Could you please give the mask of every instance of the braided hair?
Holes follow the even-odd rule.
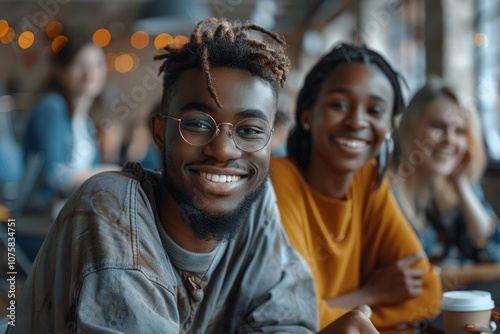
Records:
[[[295,161],[304,173],[309,166],[310,154],[312,147],[312,140],[311,133],[304,130],[301,126],[301,115],[304,110],[312,107],[315,103],[318,94],[324,81],[332,71],[342,66],[352,63],[359,63],[373,65],[380,69],[389,80],[394,92],[394,104],[392,112],[391,122],[393,129],[395,116],[401,113],[404,107],[404,102],[399,81],[400,76],[384,58],[378,53],[363,46],[358,46],[342,43],[333,48],[330,52],[321,58],[306,76],[305,81],[299,93],[296,105],[296,125],[289,137],[287,145],[288,152],[289,157]],[[379,169],[379,174],[377,178],[377,185],[380,183],[387,168],[387,163]],[[381,166],[379,158],[376,158]]]
[[[210,18],[199,22],[191,33],[187,42],[179,47],[171,43],[165,47],[162,54],[156,56],[154,60],[165,60],[160,68],[160,73],[164,73],[163,88],[163,105],[164,113],[168,113],[167,106],[168,97],[171,93],[175,82],[180,74],[187,69],[196,68],[201,69],[205,77],[208,91],[218,107],[222,106],[212,83],[213,79],[210,71],[210,67],[227,67],[245,70],[269,82],[273,88],[276,104],[279,86],[283,87],[290,67],[290,61],[285,52],[286,43],[282,36],[250,22],[243,23],[235,22],[230,22],[225,19],[217,18]],[[251,36],[251,32],[259,32],[271,38],[276,43],[267,43]]]

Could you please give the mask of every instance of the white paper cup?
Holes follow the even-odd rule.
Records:
[[[485,291],[471,290],[458,290],[454,291],[449,291],[444,293],[441,302],[441,309],[443,312],[443,316],[445,331],[446,334],[463,334],[468,333],[465,329],[466,324],[480,324],[489,326],[492,310],[495,306],[490,293]]]

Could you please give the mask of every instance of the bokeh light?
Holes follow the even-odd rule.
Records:
[[[110,52],[105,54],[105,59],[106,63],[107,71],[114,71],[115,69],[115,63],[117,56],[115,53]]]
[[[46,28],[45,31],[47,36],[52,39],[62,34],[63,28],[61,23],[56,21],[52,21],[54,22],[49,23]]]
[[[126,73],[131,71],[134,66],[134,61],[132,57],[128,54],[122,54],[118,56],[117,56],[114,63],[116,71],[120,72],[121,73]]]
[[[148,34],[146,32],[142,31],[138,31],[134,33],[133,33],[130,40],[132,46],[137,49],[142,49],[146,47],[149,43],[150,39]]]
[[[0,39],[1,42],[5,44],[7,44],[11,42],[14,38],[15,36],[15,32],[13,28],[11,27],[9,27],[7,33],[3,36]]]
[[[7,21],[5,20],[0,20],[0,38],[6,35],[9,29],[9,25]]]
[[[477,47],[482,48],[487,48],[489,45],[489,40],[487,36],[483,33],[476,33],[474,36],[474,42]]]
[[[189,40],[188,37],[181,35],[179,35],[174,38],[173,43],[174,44],[176,48],[180,48],[184,46]]]
[[[21,33],[18,39],[18,44],[20,48],[25,49],[26,49],[32,46],[34,42],[34,36],[33,32],[29,31],[23,31],[25,32]]]
[[[94,33],[93,38],[93,43],[100,47],[104,47],[108,45],[110,43],[111,39],[111,33],[106,29],[99,29]]]
[[[67,44],[68,40],[69,39],[65,36],[61,35],[56,37],[52,40],[51,47],[52,52],[57,53]]]
[[[158,49],[164,48],[167,45],[172,43],[173,42],[173,38],[170,34],[164,33],[158,34],[154,41],[155,48]]]

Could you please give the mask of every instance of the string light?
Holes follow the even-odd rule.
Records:
[[[9,29],[9,25],[7,21],[5,20],[0,20],[0,38],[1,38],[7,34]]]
[[[146,32],[142,31],[138,31],[134,33],[133,33],[130,40],[132,46],[137,49],[142,49],[148,46],[150,40],[149,36]]]
[[[34,42],[34,36],[33,32],[29,31],[25,31],[21,33],[18,39],[18,44],[20,48],[25,49],[26,49],[32,46]]]
[[[154,41],[155,48],[158,49],[164,48],[167,45],[172,43],[173,42],[173,38],[170,34],[164,33],[158,34]]]
[[[93,38],[93,40],[94,44],[100,47],[104,47],[108,45],[110,43],[111,39],[111,34],[107,29],[101,28],[103,29],[99,29],[94,33]]]

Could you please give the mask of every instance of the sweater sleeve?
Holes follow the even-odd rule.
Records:
[[[422,253],[423,250],[413,230],[400,211],[389,187],[387,180],[384,180],[378,189],[366,196],[366,208],[363,219],[364,228],[362,262],[362,285],[377,268],[388,266],[400,259],[414,253]],[[416,262],[413,266],[424,269],[423,284],[423,292],[420,296],[408,299],[401,303],[390,305],[381,305],[372,308],[373,312],[371,320],[377,328],[392,327],[398,324],[409,323],[434,317],[438,315],[442,290],[440,278],[433,270],[427,258],[425,258]]]

